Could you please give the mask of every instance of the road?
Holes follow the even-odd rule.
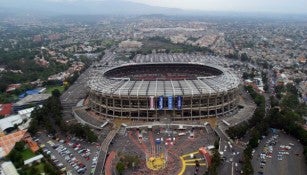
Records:
[[[223,154],[223,160],[222,165],[219,170],[219,174],[229,174],[231,171],[231,174],[240,174],[241,167],[240,160],[242,160],[242,156],[244,148],[242,145],[237,144],[228,138],[227,134],[225,132],[229,127],[234,126],[243,122],[246,121],[252,117],[254,112],[256,108],[256,104],[255,104],[250,96],[245,90],[246,89],[241,88],[241,94],[239,104],[241,106],[243,106],[243,108],[239,108],[237,112],[230,117],[227,116],[223,117],[219,117],[218,122],[218,126],[215,130],[216,132],[220,137],[221,138],[220,143],[220,147],[219,152]],[[223,120],[227,122],[230,125],[224,124]]]
[[[63,113],[63,119],[66,121],[70,121],[68,120],[74,119],[72,113],[72,107],[75,107],[79,101],[85,98],[86,96],[87,91],[86,86],[89,75],[90,69],[92,68],[88,68],[88,69],[84,71],[74,83],[62,94],[60,98],[63,109],[62,111]]]
[[[94,69],[94,66],[90,66],[89,68],[85,70],[71,86],[62,94],[60,98],[63,109],[62,111],[63,113],[63,118],[65,121],[69,121],[74,119],[72,113],[72,108],[76,106],[78,102],[86,97],[87,93],[87,83]],[[107,65],[111,65],[114,61],[115,56],[112,51],[106,49],[105,54],[102,58],[98,63],[94,63],[94,65],[102,65],[100,64]]]

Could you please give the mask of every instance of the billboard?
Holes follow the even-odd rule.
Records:
[[[173,97],[172,96],[168,96],[168,109],[171,110],[173,109]]]
[[[177,109],[179,109],[179,111],[182,107],[182,96],[177,96]]]
[[[159,96],[158,101],[158,109],[161,110],[163,109],[163,96]]]
[[[154,110],[154,96],[150,96],[149,99],[150,97],[149,102],[150,106],[149,104],[150,110]]]

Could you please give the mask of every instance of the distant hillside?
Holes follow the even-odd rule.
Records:
[[[133,15],[150,14],[161,14],[174,15],[179,14],[184,11],[180,9],[170,8],[158,7],[137,3],[121,0],[92,1],[66,1],[62,2],[41,0],[1,0],[0,8],[10,9],[10,11],[14,11],[17,13],[26,12],[30,12],[34,13],[38,12],[51,15],[64,15],[62,14],[70,15],[74,14],[79,15],[122,15],[129,14]]]

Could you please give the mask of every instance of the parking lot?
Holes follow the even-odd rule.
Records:
[[[263,174],[272,175],[303,175],[307,174],[306,165],[304,161],[303,151],[303,147],[297,140],[284,133],[280,131],[274,134],[272,133],[268,136],[262,140],[257,149],[255,150],[252,162],[254,170],[255,175]]]
[[[50,155],[53,164],[57,167],[62,171],[72,172],[72,174],[91,174],[96,167],[98,154],[98,145],[88,143],[76,138],[55,138],[54,136],[48,135],[44,133],[40,133],[37,137],[39,143],[44,153]]]

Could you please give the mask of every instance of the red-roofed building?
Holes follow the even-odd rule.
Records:
[[[25,133],[24,137],[23,139],[33,153],[37,152],[39,150],[39,146],[38,146],[37,142],[33,141],[31,135],[29,133]]]
[[[8,86],[6,90],[6,92],[11,92],[21,87],[21,84],[12,84],[8,85]]]
[[[24,136],[26,132],[26,130],[22,130],[11,134],[0,137],[0,158],[4,157],[5,156],[10,153],[10,152],[14,147],[17,141],[18,143]]]
[[[5,116],[5,117],[11,114],[12,107],[12,103],[7,103],[9,104],[0,104],[0,114],[1,116]]]

